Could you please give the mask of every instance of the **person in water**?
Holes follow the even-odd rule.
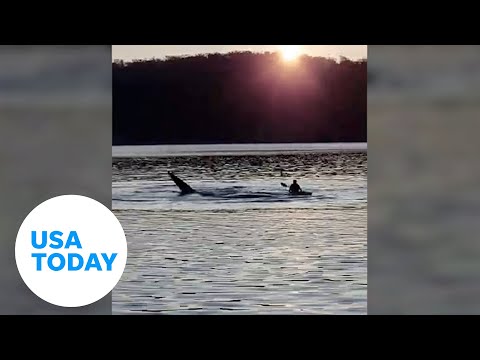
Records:
[[[290,185],[289,192],[293,194],[296,194],[302,191],[301,187],[298,185],[297,180],[293,180],[293,183]]]

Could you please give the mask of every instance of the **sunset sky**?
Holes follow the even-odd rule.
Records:
[[[168,56],[193,55],[205,53],[224,53],[234,51],[244,51],[249,50],[254,52],[279,51],[283,54],[285,58],[293,57],[297,54],[307,54],[313,56],[318,56],[338,58],[340,55],[354,60],[363,58],[367,59],[367,45],[112,45],[112,54],[113,60],[121,60],[128,61],[136,59],[161,58]]]

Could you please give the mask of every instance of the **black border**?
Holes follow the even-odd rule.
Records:
[[[3,44],[30,44],[38,42],[44,44],[83,44],[87,43],[106,44],[251,44],[271,44],[290,43],[315,44],[366,44],[367,35],[369,31],[365,19],[363,5],[352,4],[316,3],[309,2],[301,3],[283,3],[267,4],[263,7],[258,3],[250,4],[244,3],[218,4],[210,8],[203,2],[197,9],[193,3],[181,3],[178,9],[171,8],[170,4],[156,3],[142,6],[137,9],[129,4],[124,7],[119,4],[111,10],[108,16],[103,12],[96,12],[92,9],[84,9],[89,14],[82,14],[82,9],[77,8],[67,17],[51,13],[29,24],[30,31],[11,31],[15,24],[4,22],[0,26]],[[113,24],[106,20],[110,18]]]
[[[373,5],[371,10],[348,3],[340,4],[335,8],[323,3],[290,4],[282,7],[279,2],[271,13],[263,13],[256,7],[237,9],[238,5],[227,6],[231,11],[226,14],[211,12],[207,15],[203,14],[204,8],[197,13],[194,9],[173,10],[165,9],[163,3],[159,13],[153,9],[139,13],[128,7],[124,16],[112,10],[111,16],[118,20],[111,25],[102,14],[76,12],[77,17],[57,17],[50,21],[51,14],[28,25],[29,31],[11,31],[19,26],[12,21],[5,21],[0,24],[1,35],[0,40],[3,45],[32,44],[111,44],[144,44],[168,45],[177,44],[283,44],[287,43],[312,44],[349,44],[353,45],[370,44],[437,44],[474,43],[478,38],[476,28],[477,21],[473,19],[473,13],[463,13],[461,18],[456,16],[454,9],[447,19],[430,9],[428,13],[419,8],[388,6],[386,11],[377,10]],[[277,7],[284,11],[283,15],[277,12]],[[193,6],[189,3],[185,8]]]

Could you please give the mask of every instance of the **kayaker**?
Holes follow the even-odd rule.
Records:
[[[302,191],[301,187],[298,185],[297,180],[293,180],[293,182],[290,186],[289,188],[289,192],[293,194],[297,194]]]

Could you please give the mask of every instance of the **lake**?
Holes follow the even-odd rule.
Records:
[[[113,294],[113,314],[367,314],[367,154],[365,144],[310,144],[304,145],[264,144],[259,145],[184,145],[151,147],[114,147],[112,206],[126,233],[129,251],[126,269]],[[177,188],[167,175],[167,171],[173,171],[199,193],[180,196]],[[312,196],[291,197],[281,183],[289,184],[296,178],[303,189],[312,192]]]

